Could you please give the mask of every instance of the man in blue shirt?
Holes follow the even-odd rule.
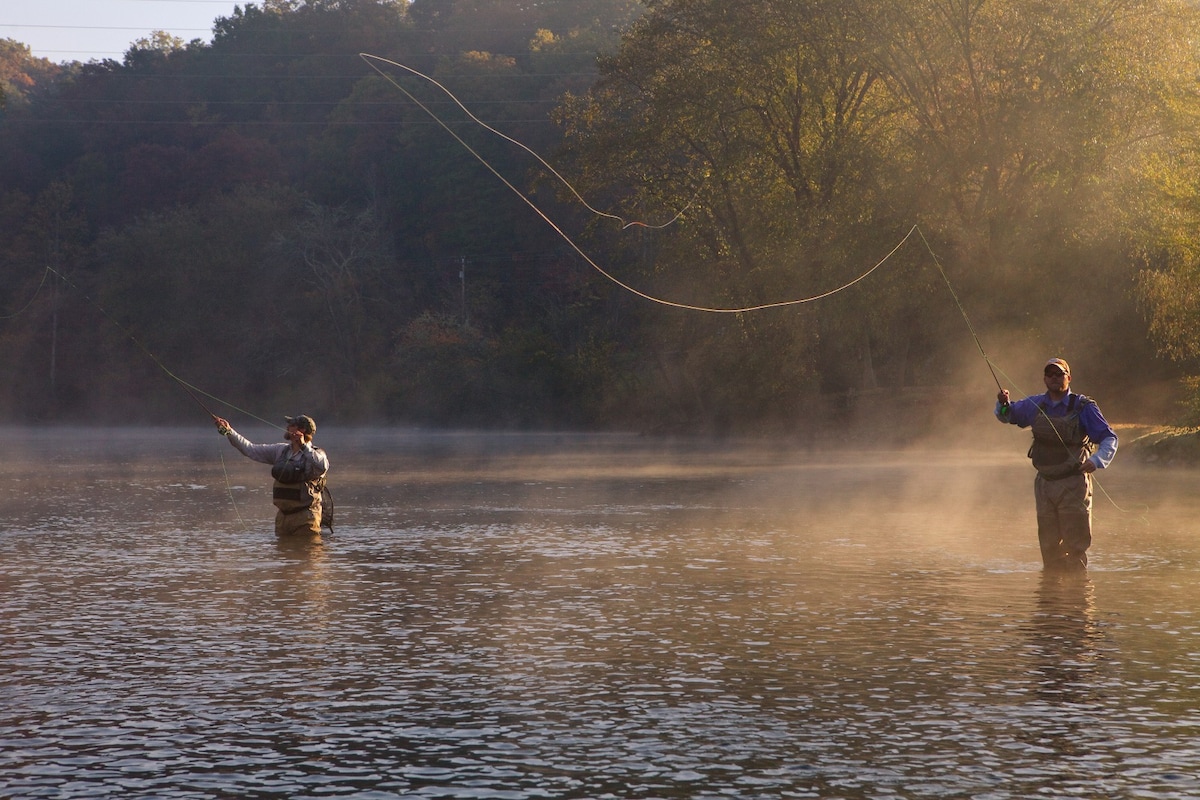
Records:
[[[1093,400],[1069,390],[1071,375],[1069,365],[1062,358],[1051,358],[1043,368],[1046,393],[1011,402],[1008,390],[1000,390],[994,415],[1002,422],[1033,429],[1033,443],[1028,453],[1037,471],[1035,493],[1039,540],[1044,566],[1048,569],[1084,569],[1087,564],[1086,552],[1091,542],[1092,481],[1091,473],[1110,464],[1117,450],[1118,438]]]

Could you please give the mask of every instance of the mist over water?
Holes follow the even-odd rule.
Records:
[[[1043,576],[1036,541],[1030,468],[1020,442],[968,451],[818,453],[738,444],[572,435],[420,435],[396,431],[335,431],[317,435],[331,455],[337,531],[312,547],[279,544],[273,534],[267,468],[245,460],[211,431],[7,430],[0,537],[0,783],[5,797],[63,797],[862,798],[1055,796],[1185,798],[1200,796],[1200,641],[1196,471],[1139,468],[1128,459],[1099,474],[1092,565],[1085,578]]]

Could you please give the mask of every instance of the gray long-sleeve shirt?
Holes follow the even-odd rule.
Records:
[[[291,452],[292,448],[291,443],[285,442],[270,444],[254,444],[231,428],[227,438],[232,446],[251,460],[272,465],[277,464],[285,452]],[[305,475],[308,480],[315,480],[329,470],[329,459],[323,450],[312,447],[311,443],[305,442],[298,451],[290,454],[288,460],[298,462],[302,461],[305,465]]]

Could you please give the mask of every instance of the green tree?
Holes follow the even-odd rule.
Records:
[[[303,217],[288,230],[276,235],[275,253],[288,277],[284,280],[296,297],[295,313],[282,322],[290,329],[289,338],[308,342],[305,348],[312,363],[320,366],[330,390],[337,393],[329,402],[333,410],[360,411],[383,399],[370,396],[371,375],[388,349],[387,317],[405,313],[401,299],[408,292],[398,291],[386,273],[393,262],[388,244],[371,209],[354,212],[346,208],[331,208],[308,202]]]
[[[245,187],[189,206],[179,206],[139,217],[134,223],[105,232],[96,243],[93,260],[98,291],[94,295],[113,323],[104,327],[113,361],[108,366],[114,375],[125,376],[126,386],[108,384],[104,407],[156,418],[178,409],[187,396],[127,339],[133,338],[175,373],[223,398],[252,398],[271,406],[297,393],[297,386],[303,383],[311,406],[331,406],[332,388],[318,375],[310,380],[312,342],[329,332],[322,318],[312,323],[302,336],[296,336],[294,316],[312,312],[296,306],[303,293],[297,269],[277,256],[276,238],[294,228],[304,211],[303,199],[296,191],[274,187]],[[128,393],[128,386],[140,387],[136,396]],[[133,401],[138,408],[124,408]]]
[[[1181,422],[1191,425],[1200,424],[1200,240],[1196,233],[1200,228],[1200,138],[1193,135],[1200,125],[1198,118],[1197,123],[1182,130],[1175,151],[1163,153],[1160,161],[1144,173],[1148,190],[1138,195],[1154,200],[1132,206],[1128,228],[1140,268],[1137,280],[1137,294],[1156,353],[1182,368],[1186,390]]]
[[[69,182],[55,182],[46,187],[32,202],[18,193],[7,195],[3,216],[9,231],[3,261],[6,282],[10,284],[4,293],[8,306],[20,304],[6,320],[3,342],[5,371],[13,371],[5,382],[7,398],[3,401],[11,410],[49,420],[78,409],[83,396],[79,361],[71,349],[71,340],[78,340],[79,324],[90,317],[71,304],[69,288],[85,261],[88,226]]]
[[[904,109],[911,152],[899,162],[911,178],[905,205],[916,210],[930,235],[937,238],[970,307],[983,310],[974,321],[1001,334],[1029,335],[1073,350],[1096,381],[1111,383],[1136,373],[1142,381],[1159,377],[1132,301],[1135,272],[1157,245],[1174,238],[1168,231],[1180,209],[1166,186],[1189,180],[1197,117],[1195,78],[1200,66],[1194,44],[1200,31],[1200,8],[1185,0],[1091,0],[1056,6],[1031,0],[902,0],[871,6],[879,29],[891,32],[880,50],[884,76]],[[1163,344],[1171,302],[1155,304],[1165,286],[1148,274],[1142,286],[1145,307],[1165,312],[1152,320],[1152,334]],[[1051,287],[1068,287],[1071,303]]]
[[[1176,150],[1180,132],[1195,128],[1186,106],[1194,95],[1197,8],[1181,0],[1089,0],[1066,7],[1029,0],[841,0],[732,5],[704,0],[659,0],[634,27],[587,97],[570,99],[561,112],[579,183],[586,192],[628,209],[687,209],[682,226],[648,251],[614,246],[658,293],[693,302],[706,293],[708,305],[737,305],[815,294],[870,265],[917,222],[949,264],[971,307],[995,308],[984,320],[1056,333],[1054,341],[1085,340],[1129,316],[1130,243],[1140,236],[1128,209],[1147,203],[1145,174],[1162,154]],[[780,402],[818,372],[824,387],[898,385],[930,378],[908,354],[923,350],[925,365],[937,365],[953,309],[945,300],[927,254],[909,253],[887,276],[823,302],[818,320],[798,313],[786,321],[751,320],[748,327],[794,324],[794,363],[808,361],[779,392]],[[687,341],[695,324],[646,325],[665,341]],[[737,338],[708,339],[698,339],[713,365]],[[720,371],[694,369],[696,386],[712,386]],[[1070,287],[1071,305],[1047,286]]]
[[[698,305],[736,307],[819,294],[864,270],[899,234],[880,209],[878,165],[894,153],[895,104],[884,90],[861,17],[850,3],[793,0],[768,6],[709,2],[657,2],[634,26],[618,54],[602,63],[602,78],[587,97],[569,99],[562,112],[571,153],[577,156],[576,175],[585,193],[622,209],[626,218],[685,216],[677,229],[655,235],[651,250],[631,246],[626,252],[654,294]],[[809,314],[798,312],[750,317],[736,324],[692,322],[671,314],[674,325],[650,325],[665,342],[660,364],[689,360],[688,380],[669,379],[669,370],[655,368],[665,392],[711,399],[725,394],[725,410],[696,410],[702,416],[739,416],[737,410],[766,405],[794,410],[795,396],[811,390],[819,357],[817,321]],[[697,392],[689,386],[720,387],[731,363],[743,368],[755,360],[746,355],[766,342],[787,355],[752,382],[741,368],[733,389]],[[869,341],[860,337],[850,345],[853,359]]]
[[[910,180],[908,200],[930,226],[947,232],[960,243],[962,260],[979,264],[988,280],[1015,261],[1029,263],[1030,250],[1075,237],[1080,229],[1110,219],[1130,173],[1167,144],[1177,122],[1172,104],[1194,92],[1195,56],[1192,45],[1198,20],[1195,4],[1173,0],[1084,0],[1066,5],[1029,0],[895,0],[866,6],[874,28],[887,34],[877,47],[883,77],[904,111],[906,140],[910,147],[902,166]]]
[[[391,362],[392,369],[397,376],[397,387],[392,397],[390,413],[393,418],[422,424],[494,424],[499,405],[493,393],[494,375],[492,370],[494,346],[480,331],[452,317],[426,312],[409,323],[398,340]]]

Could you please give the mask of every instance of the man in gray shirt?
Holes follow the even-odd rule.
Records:
[[[329,467],[329,459],[323,450],[312,445],[315,423],[310,416],[300,415],[295,417],[286,417],[286,441],[275,444],[254,444],[235,431],[224,418],[213,417],[218,431],[227,436],[232,446],[251,460],[272,465],[273,489],[273,502],[277,509],[275,524],[276,534],[281,537],[304,536],[319,536],[322,522],[322,492]]]

